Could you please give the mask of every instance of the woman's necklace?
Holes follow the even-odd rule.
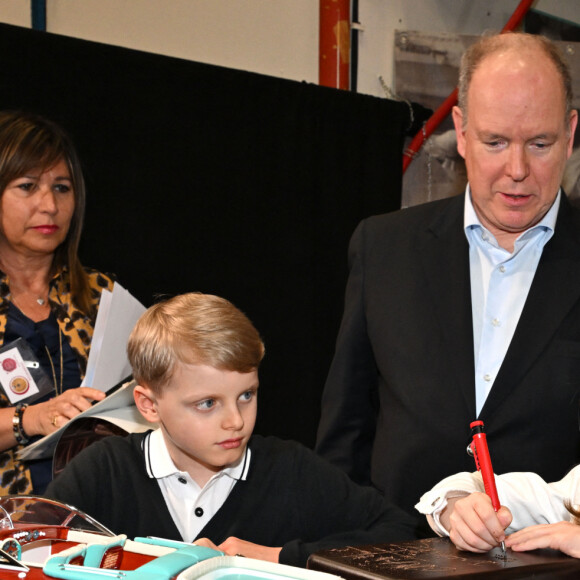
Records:
[[[48,290],[44,296],[26,290],[22,290],[12,284],[10,286],[11,295],[10,297],[12,302],[18,307],[20,311],[24,313],[36,322],[46,318],[47,309],[49,308],[48,299]]]
[[[62,335],[60,327],[58,331],[59,339],[59,345],[60,367],[60,385],[57,385],[57,381],[55,369],[51,354],[48,348],[45,343],[45,349],[47,353],[51,367],[54,385],[56,396],[62,394],[63,390],[63,360],[62,339]]]
[[[23,297],[30,297],[30,299],[34,300],[38,305],[43,306],[47,303],[48,289],[39,294],[31,291],[25,288],[19,288],[8,276],[7,282],[11,290],[13,297],[13,301],[15,301],[14,296],[14,289]],[[3,272],[6,269],[2,268]],[[1,267],[1,261],[0,264]]]
[[[41,297],[36,297],[38,298],[35,298],[36,303],[41,306],[44,306],[46,302],[46,299]],[[16,300],[13,296],[13,300],[16,304]]]

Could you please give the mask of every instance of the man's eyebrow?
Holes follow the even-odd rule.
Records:
[[[511,140],[511,139],[501,134],[490,131],[482,130],[477,132],[478,137],[482,139],[489,140]],[[525,141],[543,140],[547,139],[548,140],[556,139],[558,134],[551,132],[545,132],[534,135]]]
[[[477,132],[478,137],[488,140],[507,139],[506,137],[498,133],[493,132],[485,130],[482,130]]]
[[[531,138],[530,140],[540,139],[544,139],[551,140],[556,139],[557,135],[556,133],[541,133]]]

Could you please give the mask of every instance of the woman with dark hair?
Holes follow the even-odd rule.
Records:
[[[50,381],[50,390],[28,405],[22,396],[14,406],[8,398],[27,386],[25,382],[11,382],[1,373],[10,371],[17,363],[13,359],[0,370],[0,379],[4,378],[0,398],[0,494],[42,493],[52,476],[51,460],[23,463],[17,459],[17,451],[32,439],[52,433],[105,395],[99,390],[79,386],[84,375],[100,297],[103,289],[112,289],[113,281],[102,273],[84,268],[79,261],[78,252],[85,205],[85,187],[78,156],[68,135],[56,124],[39,116],[18,112],[0,112],[0,345],[6,347],[21,338],[34,355],[32,365],[38,364]]]

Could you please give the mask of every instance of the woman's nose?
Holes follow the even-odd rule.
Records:
[[[42,187],[40,192],[40,200],[39,207],[41,211],[52,214],[56,213],[58,210],[58,206],[56,200],[55,194],[50,187]]]

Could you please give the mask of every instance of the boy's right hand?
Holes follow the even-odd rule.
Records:
[[[281,551],[282,547],[271,547],[260,545],[245,541],[235,537],[231,536],[217,547],[212,541],[207,538],[196,539],[193,544],[222,551],[229,556],[240,556],[267,561],[275,563],[279,563],[279,555]]]
[[[476,552],[486,552],[499,545],[506,537],[504,529],[508,527],[512,520],[512,515],[509,509],[503,505],[496,514],[493,508],[490,497],[483,493],[476,492],[466,496],[448,499],[448,504],[440,516],[440,522],[449,532],[451,540],[458,549]]]

